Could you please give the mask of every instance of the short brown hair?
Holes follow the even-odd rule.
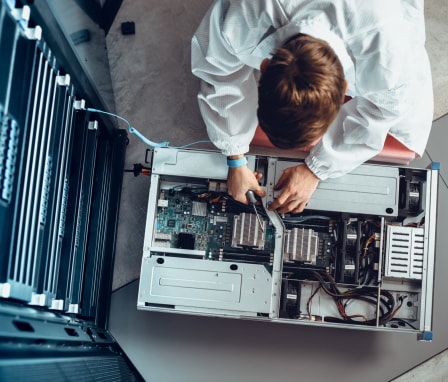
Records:
[[[288,40],[282,47],[278,49],[264,69],[259,82],[258,118],[260,126],[274,145],[283,149],[303,147],[307,146],[323,135],[336,116],[343,102],[345,86],[345,80],[342,66],[337,56],[331,47],[324,41],[304,34],[300,34]]]

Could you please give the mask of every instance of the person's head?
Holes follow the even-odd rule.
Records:
[[[304,147],[309,145],[322,137],[336,116],[343,102],[346,89],[346,83],[341,63],[333,50],[325,41],[304,34],[300,34],[290,39],[274,53],[272,59],[264,61],[261,68],[262,72],[258,88],[259,97],[257,114],[260,126],[274,145],[284,149]]]

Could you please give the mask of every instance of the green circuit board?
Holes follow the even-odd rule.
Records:
[[[241,206],[234,206],[232,201],[224,197],[224,194],[208,192],[192,187],[176,188],[162,189],[159,195],[155,229],[153,240],[153,246],[160,249],[167,248],[185,249],[185,255],[199,256],[203,254],[203,258],[211,260],[235,260],[253,262],[271,263],[274,246],[274,230],[267,218],[261,217],[265,229],[262,233],[254,224],[256,218],[248,206],[242,213]],[[240,238],[240,242],[235,243],[235,230],[239,221],[245,219],[246,222],[250,220],[250,229],[255,230],[258,237],[254,238],[255,245],[247,244],[244,237]],[[245,235],[251,236],[245,230]]]

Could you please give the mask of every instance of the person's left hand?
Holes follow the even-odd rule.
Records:
[[[269,210],[278,210],[279,213],[285,213],[289,212],[298,213],[302,212],[312,195],[316,189],[320,179],[310,170],[306,164],[302,164],[297,166],[291,167],[284,170],[278,182],[275,186],[275,189],[283,189],[280,196],[270,205]]]

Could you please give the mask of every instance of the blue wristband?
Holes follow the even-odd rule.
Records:
[[[247,164],[248,162],[245,156],[240,158],[236,159],[227,159],[227,164],[229,168],[235,168],[243,166]]]

